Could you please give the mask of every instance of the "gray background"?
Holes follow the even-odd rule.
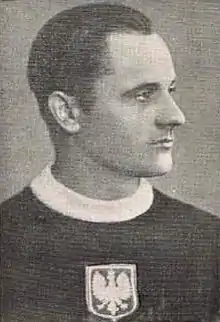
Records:
[[[128,1],[111,1],[131,5],[142,10],[153,20],[155,27],[167,41],[171,49],[178,76],[178,88],[177,101],[181,106],[187,118],[186,125],[177,131],[177,141],[174,153],[175,166],[172,172],[167,176],[153,180],[154,185],[170,195],[186,201],[220,215],[220,128],[219,124],[220,88],[220,0],[207,1],[181,0],[156,0]],[[26,78],[26,63],[31,42],[43,23],[56,13],[66,8],[86,2],[69,0],[24,0],[22,1],[7,1],[1,2],[0,41],[1,92],[0,139],[1,148],[0,153],[0,201],[19,191],[25,185],[53,158],[53,153],[45,126],[39,115],[35,99],[28,89]]]

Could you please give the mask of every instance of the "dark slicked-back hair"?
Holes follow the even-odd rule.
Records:
[[[30,89],[33,91],[37,99],[43,118],[46,108],[48,96],[54,91],[58,90],[76,98],[82,107],[85,107],[85,100],[91,92],[94,82],[102,73],[106,73],[108,67],[105,63],[104,55],[107,50],[106,39],[107,35],[113,32],[137,32],[143,34],[151,34],[151,21],[140,12],[132,8],[123,5],[103,3],[94,3],[75,7],[61,12],[48,21],[42,28],[33,42],[29,57],[28,70],[28,77]]]

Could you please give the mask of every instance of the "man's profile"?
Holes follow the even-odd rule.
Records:
[[[32,45],[27,71],[29,84],[37,100],[41,114],[47,125],[55,152],[54,164],[49,166],[22,191],[1,205],[2,227],[2,309],[4,321],[145,321],[211,321],[220,310],[220,258],[219,243],[220,221],[217,217],[165,195],[151,186],[146,178],[165,175],[172,167],[172,149],[174,141],[174,129],[185,122],[185,116],[172,97],[176,76],[170,52],[164,40],[152,30],[151,21],[140,12],[127,6],[106,3],[79,6],[63,11],[52,18],[42,27]]]

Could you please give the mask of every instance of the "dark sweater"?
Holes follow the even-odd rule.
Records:
[[[214,314],[219,310],[220,256],[218,235],[220,231],[220,219],[192,206],[173,199],[154,189],[154,203],[147,212],[129,221],[114,223],[96,223],[82,221],[65,216],[48,208],[37,199],[30,188],[25,188],[23,191],[2,204],[0,208],[1,216],[2,244],[1,266],[2,308],[3,322],[20,321],[55,321],[59,322],[74,321],[103,321],[97,317],[91,318],[86,305],[85,292],[85,268],[90,265],[123,264],[135,264],[137,268],[137,287],[139,298],[139,307],[132,315],[123,319],[123,321],[210,321]]]

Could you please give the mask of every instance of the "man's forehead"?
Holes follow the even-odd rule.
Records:
[[[109,52],[113,66],[112,66],[117,74],[120,74],[121,77],[129,78],[130,77],[140,79],[144,76],[149,78],[145,81],[151,82],[158,81],[164,82],[169,81],[176,77],[170,52],[166,44],[158,34],[145,35],[134,33],[111,33],[108,38],[108,46]]]

